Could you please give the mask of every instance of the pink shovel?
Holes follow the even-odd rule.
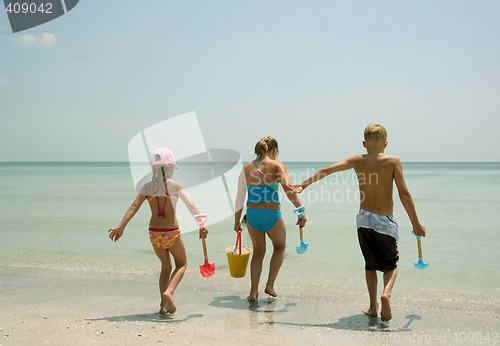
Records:
[[[208,259],[207,250],[205,239],[206,238],[202,238],[203,249],[204,253],[204,264],[200,265],[199,264],[200,270],[200,272],[203,277],[209,278],[213,276],[215,272],[215,263],[210,263]],[[205,223],[207,219],[207,215],[205,214],[197,214],[199,215],[194,215],[195,222],[196,221],[199,225],[200,229],[204,228]]]

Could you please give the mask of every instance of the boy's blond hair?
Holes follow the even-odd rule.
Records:
[[[379,124],[370,124],[365,128],[364,133],[364,137],[365,141],[366,141],[372,138],[376,139],[380,141],[385,142],[387,141],[387,132],[386,128]]]

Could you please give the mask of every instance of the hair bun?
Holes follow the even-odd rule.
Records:
[[[266,136],[263,138],[256,144],[255,149],[255,153],[258,157],[262,157],[268,152],[275,149],[278,149],[278,146],[277,141],[273,138],[269,136]]]
[[[261,140],[260,145],[261,143],[261,147],[265,153],[266,152],[267,152],[269,148],[268,142],[267,138],[263,138],[265,139]]]

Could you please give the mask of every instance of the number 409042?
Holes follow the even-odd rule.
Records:
[[[52,14],[52,3],[43,3],[39,4],[33,3],[9,3],[6,7],[6,12],[10,14],[12,13],[17,14],[23,13],[24,14],[30,13],[32,14],[39,13]]]

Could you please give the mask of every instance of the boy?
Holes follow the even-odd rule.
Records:
[[[357,174],[360,193],[360,210],[356,218],[359,243],[365,260],[365,274],[371,307],[362,312],[376,318],[378,314],[377,295],[377,270],[382,271],[384,280],[384,290],[380,298],[382,303],[381,314],[382,321],[389,321],[392,317],[390,302],[391,293],[397,274],[397,263],[399,256],[397,245],[399,237],[397,224],[392,216],[393,210],[393,180],[396,184],[400,199],[410,219],[415,235],[425,237],[425,228],[419,222],[413,201],[404,179],[401,161],[398,157],[384,155],[384,151],[387,145],[387,131],[381,124],[371,124],[365,128],[363,146],[367,149],[367,154],[352,156],[342,161],[325,167],[316,172],[303,182],[291,187],[297,192],[301,192],[309,185],[333,173],[353,168]]]

